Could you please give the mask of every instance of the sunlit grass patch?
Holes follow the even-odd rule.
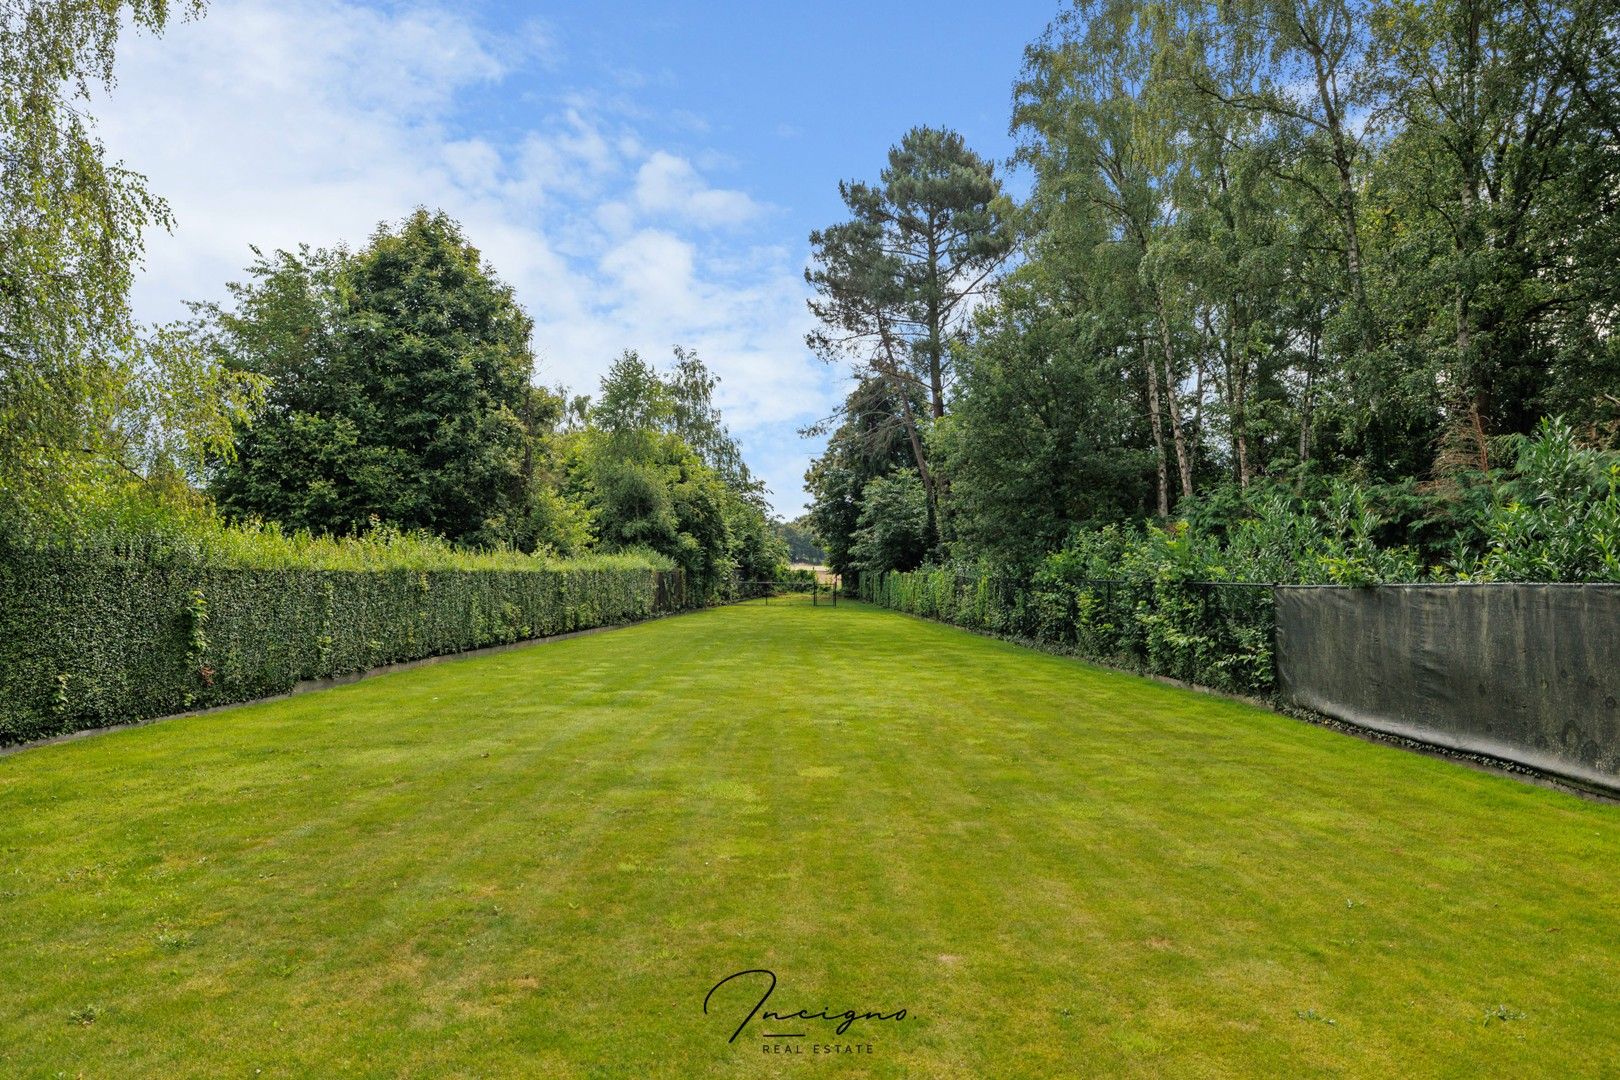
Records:
[[[258,706],[171,721],[0,758],[0,1075],[180,1076],[746,1076],[814,1061],[761,1061],[772,1027],[755,1018],[729,1043],[758,991],[743,979],[702,1000],[724,976],[758,967],[779,978],[766,1010],[907,1012],[901,1021],[800,1021],[809,1044],[871,1046],[819,1065],[845,1076],[1601,1074],[1620,1055],[1619,809],[1346,737],[1229,701],[1192,694],[870,608],[772,602],[725,608],[524,650],[442,664]]]

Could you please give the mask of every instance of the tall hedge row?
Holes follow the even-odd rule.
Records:
[[[1079,579],[1049,573],[1022,581],[981,571],[939,570],[859,575],[860,598],[893,609],[1082,656],[1119,667],[1172,678],[1225,691],[1263,696],[1273,693],[1275,685],[1273,646],[1275,615],[1271,587],[1232,583],[1208,583],[1162,579]]]
[[[285,692],[302,680],[350,673],[381,665],[635,620],[686,606],[681,573],[641,567],[432,570],[243,569],[141,559],[0,549],[0,745]]]

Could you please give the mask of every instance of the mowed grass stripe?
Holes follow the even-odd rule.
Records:
[[[46,747],[0,759],[0,1075],[749,1076],[802,1063],[764,1060],[757,1021],[732,1045],[725,1041],[751,1002],[741,983],[705,1018],[702,996],[724,974],[768,966],[782,979],[771,1008],[909,1009],[904,1022],[859,1024],[842,1040],[813,1025],[817,1041],[872,1044],[872,1055],[803,1064],[848,1075],[1602,1075],[1620,1053],[1619,809],[1328,732],[1228,701],[1185,692],[863,606],[774,603],[723,608],[550,645],[407,671],[333,690]]]

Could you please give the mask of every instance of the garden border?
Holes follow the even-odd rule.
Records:
[[[698,613],[708,608],[691,608],[665,612],[657,612],[636,620],[447,653],[387,664],[331,676],[298,681],[286,692],[100,727],[81,729],[37,740],[0,746],[0,759],[28,750],[105,734],[148,726],[171,720],[200,716],[277,701],[422,667],[539,646],[570,639],[620,630],[660,620]]]
[[[1006,643],[1104,671],[1146,679],[1162,685],[1219,698],[1261,709],[1277,716],[1323,728],[1370,743],[1385,745],[1561,792],[1591,801],[1620,804],[1620,783],[1613,787],[1593,784],[1510,759],[1435,743],[1342,720],[1275,698],[1264,698],[1230,692],[1166,676],[1107,663],[1033,639],[983,630],[893,608],[871,601],[852,597],[846,602],[897,615],[924,621]]]

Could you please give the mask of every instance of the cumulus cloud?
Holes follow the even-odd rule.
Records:
[[[442,208],[456,218],[534,318],[540,380],[589,392],[616,353],[627,347],[662,360],[675,342],[695,347],[722,377],[721,403],[787,509],[797,508],[804,455],[790,428],[826,413],[836,395],[835,379],[802,348],[807,319],[797,254],[761,233],[768,209],[746,193],[709,184],[690,156],[649,144],[632,113],[598,105],[589,88],[545,87],[562,43],[534,23],[513,34],[487,33],[453,8],[386,8],[308,0],[218,0],[201,21],[174,26],[163,39],[130,38],[121,56],[117,91],[96,106],[107,147],[169,200],[179,224],[172,236],[149,236],[147,267],[136,288],[137,310],[152,321],[182,315],[184,300],[218,298],[250,259],[249,246],[361,245],[379,222],[399,219],[417,205]],[[479,96],[502,93],[515,81],[542,86],[532,118],[519,128],[479,124]]]
[[[642,209],[652,214],[680,217],[701,225],[736,225],[745,223],[759,216],[762,208],[744,192],[709,187],[688,160],[661,150],[652,153],[640,167],[637,176],[635,191],[637,201]]]

